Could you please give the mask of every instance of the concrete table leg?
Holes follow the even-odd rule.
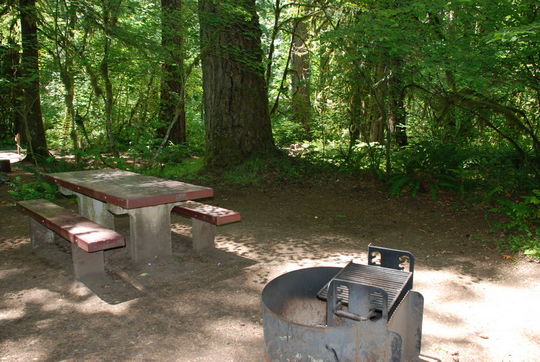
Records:
[[[104,277],[105,273],[104,266],[104,258],[103,251],[88,253],[81,249],[75,244],[72,244],[72,255],[75,278],[78,280],[86,279],[87,278]]]
[[[52,244],[54,241],[54,232],[45,227],[40,223],[32,218],[30,218],[30,227],[32,247],[36,248],[44,246],[47,244]]]
[[[216,230],[216,225],[211,224],[194,218],[192,218],[192,233],[193,249],[198,252],[213,249],[215,246],[214,242],[215,238]]]
[[[132,260],[136,262],[150,260],[156,257],[172,255],[171,228],[171,212],[173,205],[162,205],[132,209],[128,210],[130,221],[130,237],[128,245],[128,249]]]
[[[107,204],[100,201],[81,194],[76,194],[78,198],[79,213],[83,216],[101,225],[114,230],[114,216],[109,212]]]

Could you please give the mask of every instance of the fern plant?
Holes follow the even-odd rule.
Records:
[[[523,251],[525,255],[529,255],[534,257],[540,259],[540,190],[534,189],[532,195],[522,197],[520,201],[515,201],[505,198],[498,200],[499,205],[490,211],[505,215],[507,220],[503,222],[498,222],[494,223],[492,230],[502,230],[506,237],[498,243],[502,248],[514,251]]]

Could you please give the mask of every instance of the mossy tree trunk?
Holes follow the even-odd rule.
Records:
[[[169,136],[169,140],[176,144],[183,143],[186,141],[185,87],[184,52],[184,21],[182,17],[183,0],[161,0],[162,20],[162,38],[161,42],[164,54],[160,104],[160,119],[163,125],[165,134],[168,127],[172,124]]]
[[[310,83],[310,57],[308,48],[306,44],[308,36],[308,28],[306,20],[302,18],[295,19],[293,28],[292,41],[293,46],[292,50],[291,65],[291,91],[293,116],[294,120],[302,125],[306,139],[311,139],[311,125],[312,113]]]
[[[24,134],[27,144],[29,157],[35,160],[49,155],[45,134],[41,110],[41,106],[39,88],[40,88],[38,56],[37,19],[36,0],[19,0],[19,7],[21,26],[22,48],[21,69],[24,80],[23,91],[23,103],[21,111],[22,119],[24,127]]]
[[[261,34],[258,18],[255,9],[255,0],[243,0],[239,1],[227,0],[200,0],[199,5],[203,80],[207,162],[209,166],[221,168],[240,163],[255,155],[267,155],[276,151],[272,135],[268,107],[267,91],[265,81],[260,38]]]

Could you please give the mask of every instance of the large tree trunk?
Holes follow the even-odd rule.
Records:
[[[182,0],[161,0],[162,12],[162,47],[164,52],[163,73],[161,86],[160,113],[160,118],[166,130],[169,125],[173,123],[169,137],[172,142],[177,144],[186,142],[185,88],[184,53],[184,29],[182,15]]]
[[[22,41],[22,46],[23,50],[21,63],[22,73],[25,85],[23,87],[24,97],[22,111],[22,117],[29,155],[34,160],[41,157],[45,157],[49,156],[43,123],[41,109],[39,89],[40,86],[39,77],[37,29],[36,23],[37,19],[35,0],[19,0]]]
[[[292,107],[294,120],[302,125],[307,139],[310,139],[311,115],[310,86],[310,62],[308,49],[306,45],[308,34],[307,22],[300,18],[295,21],[293,29],[292,40],[293,45],[291,63],[292,63],[291,80]]]
[[[255,0],[242,0],[238,1],[228,0],[200,0],[199,5],[201,36],[205,123],[206,129],[207,162],[210,167],[223,167],[239,163],[255,155],[271,153],[275,151],[268,110],[268,104],[260,39],[261,33],[255,8]]]
[[[23,129],[20,110],[21,108],[20,102],[21,96],[21,86],[18,77],[17,71],[20,67],[20,55],[18,51],[18,46],[10,34],[7,45],[0,44],[0,76],[7,81],[0,84],[0,134],[13,136],[18,133],[23,135]]]

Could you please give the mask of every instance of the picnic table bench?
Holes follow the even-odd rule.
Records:
[[[76,195],[78,199],[79,213],[97,223],[114,229],[114,215],[129,214],[130,224],[130,234],[127,249],[133,261],[138,262],[150,261],[157,257],[172,256],[171,228],[171,212],[172,208],[188,200],[211,197],[214,193],[211,188],[139,174],[127,171],[111,169],[99,169],[45,174],[45,178],[59,186],[60,192],[66,195]]]
[[[55,233],[71,243],[72,256],[75,275],[76,279],[84,279],[91,276],[96,276],[104,273],[104,261],[103,250],[126,246],[124,236],[117,232],[100,225],[70,210],[44,199],[18,201],[17,206],[30,217],[30,227],[32,246],[37,248],[53,242]]]
[[[172,211],[178,214],[192,219],[192,229],[193,249],[199,252],[202,251],[215,248],[215,242],[216,226],[223,225],[235,222],[240,221],[241,217],[240,213],[220,207],[205,204],[193,201],[187,201],[177,206],[173,207]]]

